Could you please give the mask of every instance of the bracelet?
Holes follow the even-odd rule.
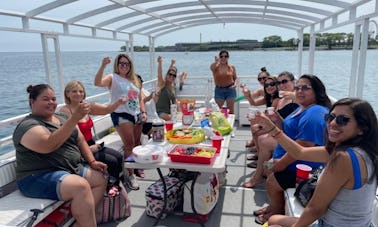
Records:
[[[279,135],[283,133],[283,131],[281,129],[273,135],[270,135],[274,138],[277,138]]]
[[[95,159],[89,162],[89,166],[92,166],[90,165],[96,161]]]

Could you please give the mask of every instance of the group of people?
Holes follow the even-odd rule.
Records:
[[[322,81],[315,75],[304,74],[296,80],[290,72],[281,72],[278,77],[271,77],[264,67],[258,77],[264,88],[251,92],[242,85],[244,95],[251,105],[265,105],[274,109],[273,113],[267,112],[263,113],[257,112],[255,116],[250,118],[253,141],[246,144],[257,154],[246,156],[250,160],[257,160],[247,165],[256,169],[253,175],[243,186],[247,188],[252,188],[259,184],[263,183],[265,173],[267,194],[270,202],[268,206],[253,212],[256,223],[272,226],[309,226],[318,221],[314,226],[371,226],[373,202],[377,188],[378,168],[378,124],[376,115],[368,102],[355,98],[344,98],[339,100],[332,105]],[[288,188],[296,188],[296,164],[308,164],[313,169],[324,168],[313,196],[310,202],[305,208],[303,214],[298,218],[285,216],[285,202],[283,192]],[[265,165],[266,161],[272,163],[269,170]]]
[[[94,80],[95,86],[108,88],[110,92],[110,104],[106,105],[87,101],[85,87],[80,81],[73,80],[67,84],[64,91],[65,104],[58,111],[55,91],[48,84],[31,85],[27,88],[31,113],[21,121],[14,131],[13,140],[16,150],[17,166],[16,170],[18,187],[25,196],[58,200],[71,200],[71,211],[76,221],[74,226],[96,226],[95,208],[103,196],[109,182],[116,184],[123,182],[127,183],[130,188],[135,190],[139,189],[133,170],[128,170],[127,176],[123,175],[123,163],[131,154],[134,147],[140,144],[142,131],[148,135],[151,130],[151,122],[147,122],[148,116],[152,118],[159,116],[163,119],[169,119],[170,110],[166,108],[168,104],[176,102],[175,94],[176,90],[175,82],[177,70],[173,59],[165,78],[163,78],[162,69],[162,57],[158,57],[158,89],[151,93],[142,88],[143,79],[134,70],[134,66],[130,56],[123,54],[119,54],[114,61],[113,73],[104,75],[105,68],[112,60],[108,57],[104,58]],[[122,153],[95,142],[92,134],[93,122],[90,115],[102,115],[110,114],[114,126],[122,140],[124,152]],[[185,71],[180,75],[179,89],[181,89],[187,75]]]
[[[281,72],[278,77],[272,77],[264,67],[258,76],[258,80],[263,87],[253,92],[243,87],[244,95],[251,105],[265,105],[274,109],[273,113],[258,113],[250,119],[253,142],[257,155],[252,155],[247,159],[258,160],[249,166],[257,168],[253,176],[242,186],[251,188],[263,182],[263,175],[267,175],[266,186],[270,202],[268,206],[254,212],[256,223],[280,226],[308,226],[318,219],[318,226],[370,226],[372,199],[377,188],[378,168],[378,125],[377,118],[370,104],[363,100],[354,98],[341,99],[332,105],[323,83],[317,76],[304,74],[297,81],[291,72]],[[140,144],[142,133],[148,134],[151,130],[151,121],[145,124],[149,118],[159,117],[165,120],[171,119],[170,105],[177,102],[177,87],[181,87],[186,77],[186,73],[181,74],[179,86],[175,85],[177,70],[173,59],[164,78],[162,68],[163,57],[158,56],[158,79],[156,92],[149,92],[142,88],[143,79],[135,73],[133,62],[128,55],[120,54],[114,59],[113,73],[104,75],[105,67],[113,61],[108,57],[104,58],[94,80],[95,86],[108,88],[110,93],[110,104],[106,105],[85,101],[86,93],[83,84],[78,81],[69,81],[64,92],[65,104],[58,112],[55,91],[47,83],[27,87],[31,114],[21,121],[14,131],[13,140],[16,149],[17,165],[17,183],[20,190],[25,196],[58,200],[71,200],[71,210],[76,221],[75,226],[96,226],[95,208],[105,191],[109,175],[116,181],[127,181],[130,189],[139,189],[133,170],[128,170],[127,179],[123,174],[123,160],[130,156],[134,147]],[[284,216],[284,203],[283,190],[296,186],[296,172],[295,165],[302,162],[316,169],[321,166],[325,167],[313,196],[300,218],[296,218]],[[234,113],[234,103],[238,81],[235,67],[228,63],[229,53],[223,49],[210,66],[215,82],[214,98],[220,108],[226,103],[230,113]],[[94,125],[90,115],[102,115],[108,113],[123,143],[123,154],[95,142],[91,130]],[[274,166],[267,171],[263,164],[270,161]]]

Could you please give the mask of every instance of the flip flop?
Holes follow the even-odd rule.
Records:
[[[265,213],[268,208],[268,206],[264,207],[260,209],[253,211],[253,215],[256,216],[258,216]]]
[[[249,140],[248,142],[247,140],[245,147],[250,147],[254,146],[254,141],[253,140]]]
[[[252,155],[248,155],[246,159],[249,160],[257,160],[258,158],[259,157],[255,154],[250,154]]]
[[[249,163],[248,162],[247,167],[252,168],[257,168],[257,162],[255,161],[253,161]]]
[[[265,214],[262,214],[260,215],[255,218],[255,222],[258,224],[263,225],[268,221],[269,217],[267,218],[265,218]]]

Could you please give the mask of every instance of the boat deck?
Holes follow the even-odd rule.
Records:
[[[218,226],[222,227],[231,226],[235,227],[252,226],[262,226],[254,222],[253,211],[267,205],[268,200],[266,195],[265,184],[260,185],[254,189],[246,189],[241,186],[251,175],[256,170],[246,167],[247,161],[245,156],[251,152],[245,150],[245,142],[251,138],[250,126],[238,126],[238,122],[234,123],[234,135],[231,139],[230,146],[230,156],[227,160],[227,169],[226,182],[220,189],[220,194],[217,205],[209,216],[207,221],[205,222],[205,226],[217,227]],[[145,227],[154,225],[155,219],[145,214],[145,191],[147,187],[158,179],[159,177],[155,169],[145,170],[146,177],[143,179],[139,178],[138,181],[141,188],[137,191],[129,191],[129,195],[132,205],[132,215],[127,219],[121,222],[113,222],[100,225],[101,227],[120,226]],[[171,214],[159,222],[157,226],[178,226],[182,227],[191,226],[201,226],[198,224],[183,221],[183,216]],[[162,169],[164,175],[168,173],[168,169]]]

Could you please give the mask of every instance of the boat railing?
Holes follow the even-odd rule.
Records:
[[[177,92],[178,99],[194,99],[205,102],[210,100],[213,96],[214,90],[214,86],[213,77],[207,76],[192,76],[187,78],[181,91]],[[0,121],[0,130],[8,130],[10,133],[0,138],[0,161],[14,152],[14,149],[12,139],[12,134],[14,127],[29,113],[27,113],[10,118],[6,119]],[[257,82],[256,76],[238,76],[239,79],[239,83],[246,83],[249,88],[253,90],[259,86]],[[87,101],[109,100],[109,92],[103,92],[86,98]],[[152,79],[143,83],[143,87],[148,90],[152,91],[156,90],[156,84],[157,79]],[[109,119],[109,114],[104,116],[95,116],[93,119],[95,123],[103,121]],[[106,130],[104,127],[100,127],[96,134],[96,135],[101,134]],[[241,94],[240,89],[236,89],[239,96]],[[238,103],[235,109],[238,110]],[[57,107],[59,107],[64,104],[61,104]],[[7,154],[6,157],[2,155]]]

